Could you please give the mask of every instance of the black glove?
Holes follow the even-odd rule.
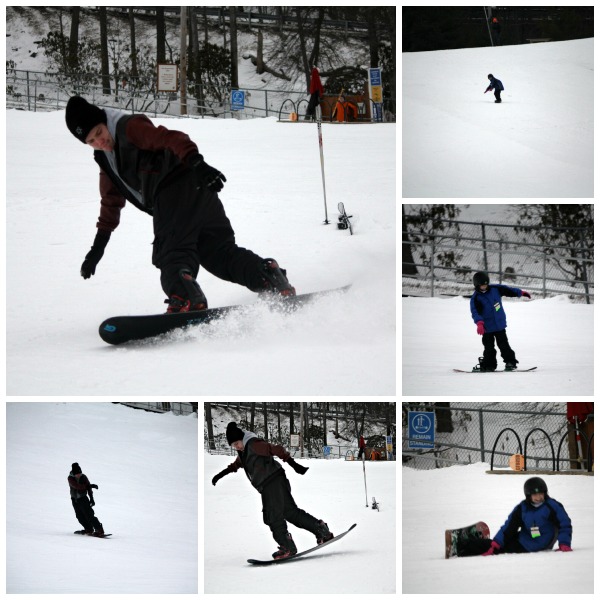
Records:
[[[110,232],[98,230],[93,245],[85,258],[80,270],[81,275],[85,280],[95,274],[95,270],[104,253],[105,248],[110,238]]]
[[[90,505],[91,507],[95,506],[95,502],[93,497],[94,496],[90,495]]]
[[[216,486],[217,481],[224,477],[226,475],[230,472],[229,468],[227,468],[222,471],[213,477],[212,482],[213,486]]]
[[[99,489],[97,485],[95,484],[90,484],[91,489],[92,488]]]
[[[303,475],[307,472],[308,468],[309,467],[304,467],[295,462],[293,458],[290,457],[287,462],[295,471],[297,473]]]
[[[226,177],[219,171],[205,162],[202,155],[199,154],[190,159],[188,163],[195,174],[198,189],[205,187],[212,191],[217,192],[221,191],[223,188],[223,184],[226,180]]]

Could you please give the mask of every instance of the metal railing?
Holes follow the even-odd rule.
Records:
[[[494,282],[520,286],[544,298],[558,294],[567,294],[574,299],[591,304],[594,298],[594,272],[593,241],[591,247],[586,238],[594,233],[588,228],[574,229],[580,237],[577,246],[537,241],[531,231],[528,239],[519,238],[514,225],[477,223],[461,221],[453,221],[457,228],[450,232],[426,232],[409,229],[405,233],[409,239],[403,239],[403,245],[411,248],[412,262],[403,262],[403,295],[437,294],[460,295],[472,295],[472,273],[481,270],[487,271]],[[409,269],[415,269],[418,273],[410,274]],[[503,228],[501,232],[494,228]]]

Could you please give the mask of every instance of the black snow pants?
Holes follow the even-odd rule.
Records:
[[[274,478],[261,492],[263,507],[263,522],[270,527],[274,539],[280,547],[286,545],[287,521],[299,528],[308,530],[316,535],[319,520],[297,507],[291,493],[291,486],[285,474]]]
[[[460,540],[457,544],[457,555],[461,557],[482,555],[491,548],[492,539],[483,539],[476,537],[470,537],[466,540]],[[520,544],[515,536],[509,539],[505,540],[505,545],[501,550],[494,552],[499,554],[504,553],[524,553],[528,551]]]
[[[187,268],[196,279],[200,266],[219,278],[245,286],[255,292],[263,288],[259,270],[262,258],[250,251],[236,245],[234,232],[217,193],[205,189],[197,190],[195,176],[191,171],[184,173],[161,188],[156,195],[153,211],[154,233],[153,264],[161,270],[161,284],[164,292],[169,296],[176,294],[184,298],[188,297],[178,275],[181,269]]]
[[[484,347],[482,367],[488,369],[493,369],[497,368],[497,354],[494,342],[496,341],[502,357],[505,363],[511,363],[518,364],[515,354],[509,344],[505,329],[495,332],[487,332],[482,335],[482,342]]]
[[[83,496],[77,500],[72,498],[72,504],[78,521],[86,531],[90,531],[102,529],[102,525],[96,516],[87,496]]]
[[[500,95],[502,90],[496,89],[495,88],[494,93],[496,100],[496,102],[500,103],[501,102],[502,102]]]

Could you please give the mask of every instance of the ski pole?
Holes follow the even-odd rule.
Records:
[[[365,489],[365,496],[366,506],[368,509],[368,502],[367,497],[368,499],[367,492],[366,476],[365,461],[365,452],[363,452],[362,460],[363,462],[363,470]]]
[[[316,108],[317,123],[318,131],[318,135],[320,155],[322,178],[323,191],[324,199],[325,217],[324,224],[329,224],[327,209],[325,180],[324,163],[323,145],[322,136],[322,116],[321,107],[319,104]]]

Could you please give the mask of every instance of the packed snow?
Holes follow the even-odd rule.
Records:
[[[158,270],[151,265],[152,218],[128,204],[92,279],[83,281],[79,268],[93,241],[99,209],[98,170],[91,151],[73,137],[64,124],[64,112],[38,113],[7,110],[7,293],[7,392],[12,395],[164,395],[199,394],[208,395],[395,395],[395,124],[323,124],[323,136],[329,224],[325,226],[320,162],[316,124],[280,124],[273,118],[240,121],[233,119],[153,119],[153,123],[189,133],[208,163],[222,170],[228,180],[220,195],[240,245],[279,261],[298,293],[327,289],[352,283],[348,293],[326,297],[291,315],[276,315],[258,302],[254,293],[201,271],[198,279],[212,307],[236,304],[250,305],[247,310],[206,326],[123,347],[108,347],[98,336],[98,325],[107,317],[122,314],[151,314],[165,311]],[[342,200],[355,220],[355,236],[337,228],[337,202]]]
[[[251,485],[243,471],[228,474],[213,487],[211,479],[235,460],[235,456],[223,456],[204,454],[204,594],[299,594],[392,594],[396,593],[396,462],[366,462],[368,507],[366,503],[362,462],[355,461],[294,458],[309,469],[303,477],[284,465],[294,499],[299,507],[327,523],[331,531],[337,535],[344,532],[355,522],[357,527],[342,539],[303,557],[281,564],[257,567],[246,562],[249,558],[268,560],[277,548],[269,528],[263,523],[261,497]],[[315,535],[290,525],[289,530],[300,552],[316,545]],[[380,503],[380,511],[370,508],[373,495]]]
[[[151,413],[109,403],[10,403],[6,406],[6,592],[10,594],[183,594],[198,594],[198,415],[183,416]],[[67,479],[73,462],[78,462],[90,481],[99,487],[94,491],[95,513],[110,537],[102,539],[72,534],[81,527],[74,514]]]
[[[551,497],[562,503],[571,519],[573,528],[572,552],[556,552],[557,544],[553,550],[530,554],[511,554],[444,559],[444,533],[446,529],[460,528],[482,520],[489,525],[491,538],[495,536],[514,507],[523,499],[523,485],[528,474],[510,475],[488,475],[489,464],[478,464],[431,470],[402,469],[402,593],[484,594],[594,594],[594,477],[571,475],[543,475]]]
[[[413,53],[403,53],[403,197],[445,197],[460,198],[521,197],[533,198],[594,197],[594,173],[593,169],[594,39],[580,39],[571,41]],[[502,104],[495,104],[493,92],[484,94],[490,73],[503,82]]]
[[[433,395],[456,396],[466,395],[503,396],[588,396],[594,394],[594,348],[593,305],[571,303],[565,295],[552,298],[531,300],[503,298],[503,304],[507,317],[507,336],[521,368],[538,367],[534,372],[503,372],[504,363],[497,349],[498,370],[493,373],[455,373],[453,369],[471,370],[483,353],[483,346],[470,313],[469,299],[460,297],[448,299],[434,298],[402,298],[402,394],[410,396]]]

